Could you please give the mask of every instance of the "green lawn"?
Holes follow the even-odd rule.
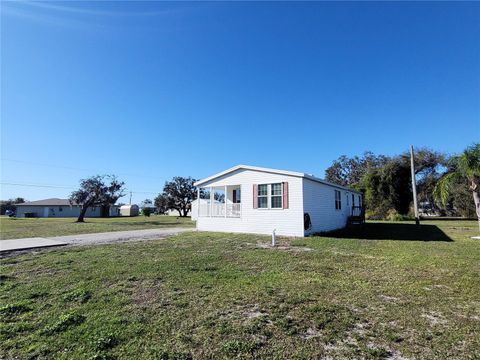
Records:
[[[3,259],[1,274],[0,309],[0,352],[2,358],[116,359],[259,358],[343,358],[478,359],[480,355],[480,242],[469,238],[479,232],[475,221],[433,221],[420,231],[408,223],[368,223],[362,233],[346,232],[330,236],[299,239],[281,239],[282,247],[274,249],[268,248],[270,237],[213,233],[184,233],[166,240],[85,247],[61,248]],[[376,240],[380,235],[390,240]],[[358,240],[355,236],[369,239]]]
[[[196,224],[189,218],[183,218],[171,216],[153,215],[149,217],[140,216],[134,217],[98,218],[87,218],[84,223],[75,223],[76,218],[9,218],[4,216],[0,217],[0,239],[8,239],[32,237],[44,237],[79,234],[128,230],[161,228],[168,227],[192,227]]]

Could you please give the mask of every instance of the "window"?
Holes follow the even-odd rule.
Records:
[[[355,198],[353,193],[352,195],[352,205],[354,208],[355,204]]]
[[[271,208],[281,208],[283,207],[282,200],[282,185],[281,183],[277,183],[275,184],[271,184]]]
[[[341,210],[341,192],[339,190],[335,190],[335,209],[337,210]]]
[[[258,208],[268,208],[268,185],[266,184],[261,184],[263,185],[258,185]]]
[[[63,211],[63,208],[61,207],[59,207],[58,211],[59,209],[59,212]]]
[[[273,184],[261,184],[257,186],[257,207],[264,209],[283,209],[285,204],[283,202],[283,191],[284,183],[275,183]]]

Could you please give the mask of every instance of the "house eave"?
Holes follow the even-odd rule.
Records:
[[[215,179],[221,177],[230,173],[241,169],[245,170],[249,170],[269,173],[299,177],[303,177],[305,174],[297,172],[288,171],[268,168],[259,167],[246,165],[238,165],[233,167],[219,173],[213,175],[204,179],[198,181],[193,184],[198,187]]]

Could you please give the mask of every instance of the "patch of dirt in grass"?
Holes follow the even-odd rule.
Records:
[[[313,251],[314,249],[308,247],[296,246],[282,245],[272,246],[271,244],[267,243],[257,243],[256,246],[257,248],[273,250],[293,251],[294,252],[304,252]]]
[[[452,290],[452,288],[448,286],[440,284],[435,284],[433,285],[424,287],[424,289],[428,291],[432,291],[434,289],[441,289]]]
[[[132,290],[131,298],[134,304],[138,306],[144,307],[148,305],[152,305],[160,300],[160,285],[159,281],[136,281],[134,286]]]
[[[331,254],[336,255],[351,257],[361,257],[367,259],[377,259],[378,257],[370,255],[358,253],[355,253],[343,252],[335,250],[331,250],[327,249],[326,251],[330,252]]]
[[[263,312],[254,310],[252,310],[250,311],[244,312],[243,314],[246,318],[251,319],[257,318],[262,316],[266,316],[267,314]]]
[[[350,353],[352,349],[359,349],[357,340],[350,335],[345,338],[339,339],[338,341],[332,342],[327,343],[324,347],[328,355],[327,358],[331,359],[346,358],[350,358],[346,354]]]
[[[332,340],[325,345],[325,349],[328,355],[327,358],[331,359],[344,358],[358,358],[377,359],[400,360],[407,360],[407,358],[403,357],[400,352],[391,348],[385,343],[378,343],[372,335],[369,335],[369,330],[372,325],[368,322],[356,322],[350,330],[346,331],[342,336]],[[367,356],[357,356],[360,354],[367,354]]]
[[[385,360],[408,360],[408,358],[402,356],[400,352],[395,350],[391,351],[387,351],[389,352],[386,354]]]
[[[474,315],[471,316],[463,314],[464,313],[456,313],[455,315],[459,317],[459,318],[468,319],[466,320],[480,321],[480,316]]]
[[[395,303],[399,301],[400,299],[396,297],[384,295],[383,294],[378,296],[380,297],[380,298],[386,302],[391,303]]]
[[[55,276],[64,270],[62,270],[44,267],[41,267],[26,271],[23,272],[24,273],[28,273],[29,276],[37,276],[41,275],[41,276],[45,275],[50,276]],[[21,273],[23,273],[22,272],[18,272]]]
[[[351,331],[351,333],[357,335],[361,337],[364,337],[367,332],[368,328],[369,328],[372,326],[368,323],[356,323],[355,325],[354,323],[354,327]]]
[[[448,322],[443,315],[437,312],[431,311],[432,312],[422,314],[421,317],[427,319],[431,326],[442,325],[447,324]]]
[[[309,327],[304,333],[300,335],[301,338],[305,340],[316,337],[319,337],[321,334],[317,329],[313,327]]]
[[[236,307],[225,312],[226,317],[229,318],[251,319],[255,319],[268,316],[268,313],[261,310],[259,304],[248,304],[244,305],[240,305]]]

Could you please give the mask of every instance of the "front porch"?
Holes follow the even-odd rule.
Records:
[[[199,198],[197,210],[198,212],[197,217],[208,217],[241,218],[241,185],[226,185],[224,186],[206,187],[197,189],[197,200]]]

